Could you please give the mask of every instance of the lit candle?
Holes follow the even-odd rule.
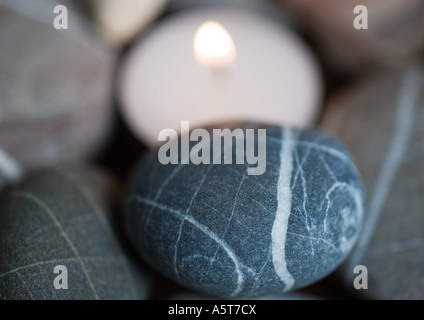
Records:
[[[213,21],[208,21],[201,25],[198,29],[195,35],[193,44],[194,54],[196,58],[200,63],[212,68],[225,68],[232,64],[235,58],[236,50],[232,38],[225,28],[217,22]]]
[[[322,85],[316,61],[305,45],[287,29],[263,16],[239,9],[223,7],[191,10],[169,17],[147,34],[132,50],[124,62],[120,82],[120,96],[124,116],[136,135],[150,146],[158,146],[158,134],[162,129],[169,128],[179,131],[182,121],[190,121],[191,128],[209,125],[218,122],[235,120],[237,121],[252,120],[265,123],[288,125],[303,129],[314,124],[321,101]]]

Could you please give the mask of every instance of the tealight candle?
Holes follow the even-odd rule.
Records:
[[[201,25],[195,34],[193,47],[194,49],[194,54],[197,60],[201,63],[212,68],[221,67],[225,68],[233,62],[235,58],[235,47],[231,37],[222,25],[214,21],[208,21]]]
[[[150,146],[158,146],[158,134],[162,129],[169,128],[179,131],[182,121],[190,121],[191,128],[229,120],[243,121],[253,120],[265,123],[288,125],[303,129],[312,125],[316,119],[321,101],[322,86],[318,68],[314,57],[297,37],[287,29],[265,17],[248,11],[226,7],[190,10],[170,17],[154,28],[131,50],[123,65],[120,84],[120,96],[124,115],[129,125],[138,137]]]

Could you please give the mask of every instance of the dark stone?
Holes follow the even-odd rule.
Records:
[[[358,83],[353,87],[339,93],[331,98],[323,118],[322,126],[344,140],[357,161],[358,167],[363,176],[364,187],[368,196],[365,204],[364,227],[357,244],[341,270],[349,288],[353,289],[353,280],[358,274],[353,273],[355,265],[364,265],[368,270],[368,290],[353,290],[363,296],[376,299],[424,299],[424,285],[420,279],[424,279],[424,217],[423,213],[424,201],[422,192],[424,188],[424,151],[423,147],[424,135],[424,69],[418,65],[413,65],[407,69],[388,70]]]
[[[69,30],[56,30],[53,26],[55,15],[52,10],[60,2],[50,1],[36,2],[27,0],[0,2],[0,81],[0,150],[25,170],[63,161],[86,159],[96,156],[105,142],[110,129],[113,116],[111,97],[114,66],[114,53],[91,32],[89,27],[69,8]],[[10,173],[2,174],[2,164],[0,160],[0,180],[9,180]]]
[[[287,293],[256,297],[256,298],[251,300],[325,300],[322,298],[317,296],[306,294],[302,292],[296,292]],[[212,296],[206,296],[202,295],[192,292],[181,292],[173,296],[168,300],[216,300],[216,298]]]
[[[0,299],[137,299],[146,298],[150,290],[150,282],[144,274],[137,272],[126,256],[117,239],[117,227],[111,223],[112,212],[117,206],[119,198],[118,190],[110,178],[102,172],[85,166],[46,169],[32,174],[20,185],[3,193],[0,198]],[[59,274],[52,273],[57,265],[66,266],[68,273],[68,289],[55,289],[54,280]]]
[[[255,9],[262,8],[266,7],[271,5],[271,3],[266,1],[260,0],[170,0],[167,8],[169,12],[170,11],[175,11],[182,10],[195,7],[205,7],[217,5],[223,5],[240,6],[251,7]]]
[[[204,294],[228,298],[260,296],[292,290],[306,286],[321,279],[333,271],[345,259],[356,239],[362,223],[362,187],[355,167],[347,151],[338,141],[326,134],[318,131],[299,131],[273,126],[246,125],[242,128],[267,128],[266,151],[266,172],[261,175],[247,175],[247,165],[239,164],[161,165],[158,160],[158,152],[153,152],[139,163],[131,178],[125,206],[125,227],[132,243],[149,264],[165,275],[186,287]],[[233,148],[233,164],[235,157],[236,148]],[[237,124],[229,128],[242,127]]]

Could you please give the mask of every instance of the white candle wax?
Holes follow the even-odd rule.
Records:
[[[123,65],[120,84],[120,95],[124,117],[136,135],[150,146],[158,146],[158,134],[162,129],[171,128],[179,131],[182,121],[189,120],[191,128],[204,126],[223,121],[251,121],[292,126],[302,128],[310,127],[316,119],[321,102],[322,86],[316,61],[305,45],[293,34],[282,26],[260,15],[238,9],[224,7],[191,10],[170,17],[158,25],[133,48]],[[234,51],[229,50],[220,63],[213,57],[209,57],[196,47],[195,35],[201,25],[208,21],[214,21],[223,26],[230,39],[201,39],[202,43],[215,42],[214,48],[219,51],[219,46],[227,43],[234,44]]]

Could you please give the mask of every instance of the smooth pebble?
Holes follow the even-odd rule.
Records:
[[[302,131],[281,127],[247,124],[241,128],[266,129],[266,171],[261,175],[248,175],[246,164],[186,164],[162,165],[158,160],[158,152],[153,152],[139,163],[131,177],[124,210],[125,228],[132,244],[151,266],[175,281],[202,294],[228,298],[261,296],[284,292],[306,286],[321,279],[333,271],[349,253],[361,228],[363,193],[359,175],[349,154],[339,141],[322,132],[310,130]]]
[[[33,173],[19,185],[3,192],[0,198],[0,299],[24,300],[29,299],[41,300],[72,299],[140,299],[147,298],[151,290],[151,281],[149,276],[132,264],[118,240],[118,229],[113,222],[113,211],[117,209],[120,197],[119,190],[109,176],[95,168],[78,165],[45,169]],[[67,289],[57,289],[55,285],[56,277],[63,274],[63,270],[58,273],[54,273],[56,265],[67,267]],[[59,278],[57,283],[64,284],[64,280]]]
[[[72,10],[68,9],[70,29],[66,30],[56,30],[53,26],[53,7],[59,2],[49,1],[19,1],[5,1],[0,3],[0,80],[0,180],[7,181],[16,177],[16,166],[21,172],[37,167],[62,161],[70,161],[91,158],[98,154],[105,143],[110,130],[113,117],[111,98],[112,78],[114,66],[114,53],[90,31]]]
[[[292,10],[300,19],[300,23],[309,34],[322,54],[328,65],[336,72],[356,73],[361,71],[365,71],[374,66],[384,66],[396,64],[419,56],[424,50],[424,2],[419,0],[390,1],[362,0],[305,0],[301,1],[293,0],[278,0]],[[362,19],[359,13],[363,13],[363,9],[355,14],[354,9],[357,5],[366,6],[368,15],[367,19]],[[355,29],[354,24],[355,19],[361,22],[367,21],[367,29]]]

